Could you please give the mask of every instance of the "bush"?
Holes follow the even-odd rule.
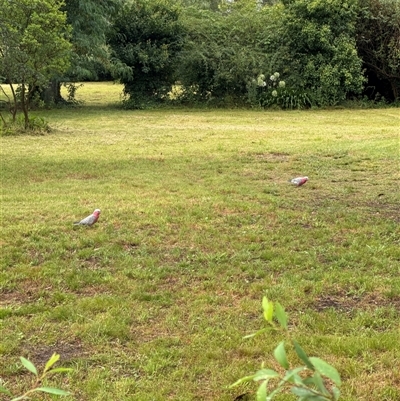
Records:
[[[286,5],[283,20],[286,52],[280,61],[279,70],[288,75],[286,84],[298,93],[307,93],[313,106],[328,106],[338,104],[349,96],[361,93],[365,80],[362,69],[362,61],[357,52],[355,40],[355,28],[358,12],[357,0],[351,0],[345,3],[341,0],[334,0],[327,2],[323,0],[316,0],[311,2],[307,0],[285,0]]]
[[[115,20],[114,28],[108,40],[112,50],[112,57],[118,60],[113,63],[112,75],[124,85],[124,92],[127,97],[125,106],[131,108],[145,108],[150,103],[165,100],[175,81],[175,75],[176,57],[183,43],[184,31],[179,19],[180,10],[172,0],[154,0],[150,2],[143,0],[136,0],[123,6]]]
[[[295,90],[287,87],[285,81],[280,79],[280,74],[276,72],[266,79],[264,74],[260,74],[257,78],[251,81],[248,86],[248,96],[249,102],[252,106],[267,107],[277,106],[283,109],[303,109],[311,106],[311,101],[309,95],[305,92],[298,92]]]

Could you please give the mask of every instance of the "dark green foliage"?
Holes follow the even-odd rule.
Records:
[[[360,3],[360,16],[357,26],[357,47],[366,69],[369,80],[369,86],[371,90],[367,92],[373,99],[379,94],[383,95],[391,100],[399,99],[400,93],[400,2],[397,0],[362,0]]]
[[[71,41],[73,46],[72,61],[71,67],[67,75],[69,79],[74,81],[81,80],[97,80],[100,75],[107,74],[109,67],[109,54],[106,45],[106,35],[112,24],[112,20],[121,4],[121,0],[66,0],[65,9],[67,13],[67,21],[73,27]]]
[[[122,7],[115,21],[114,29],[109,38],[109,43],[112,49],[112,55],[120,62],[113,71],[115,78],[124,84],[124,90],[129,99],[127,103],[131,108],[143,108],[146,102],[163,100],[175,82],[175,68],[177,60],[177,55],[183,45],[184,35],[184,30],[179,18],[179,9],[172,0],[159,0],[150,2],[143,0],[136,0]]]
[[[272,7],[256,8],[254,2],[241,2],[231,6],[229,11],[216,13],[209,11],[194,9],[186,9],[183,17],[188,34],[188,39],[180,55],[179,72],[179,80],[184,89],[183,96],[187,100],[195,99],[201,101],[213,102],[217,101],[226,104],[244,103],[248,99],[247,87],[252,78],[269,68],[275,57],[265,50],[272,43],[276,46],[279,29],[277,29],[281,8]]]
[[[42,88],[55,76],[66,71],[69,66],[70,45],[68,41],[69,29],[66,20],[65,13],[60,10],[62,3],[57,0],[18,0],[12,1],[0,0],[0,75],[4,77],[9,86],[12,96],[7,95],[2,87],[0,91],[7,98],[8,108],[11,114],[11,122],[15,124],[18,110],[24,114],[24,130],[32,129],[32,124],[29,119],[30,101],[35,88]],[[7,125],[7,119],[1,116],[2,124]]]
[[[71,42],[72,46],[70,70],[54,74],[52,81],[44,92],[32,83],[31,104],[35,96],[47,105],[63,101],[60,90],[61,82],[71,82],[115,78],[125,85],[126,107],[143,108],[152,103],[169,99],[169,92],[176,84],[173,99],[185,103],[204,103],[228,106],[247,105],[259,107],[302,108],[334,105],[366,93],[372,98],[399,99],[400,77],[400,2],[396,0],[312,0],[242,0],[238,1],[202,0],[103,0],[66,0],[63,9],[72,28]],[[278,70],[286,86],[278,88],[257,86],[257,77],[264,74],[268,77]],[[279,89],[276,95],[271,96],[274,89]],[[3,71],[7,69],[2,59]]]
[[[351,94],[359,94],[363,88],[364,78],[362,72],[362,62],[357,53],[355,41],[355,24],[358,9],[356,0],[345,1],[339,0],[333,0],[329,2],[318,0],[311,2],[307,0],[294,0],[287,3],[283,22],[285,29],[285,41],[287,48],[286,57],[282,58],[282,70],[284,75],[288,74],[287,84],[292,87],[307,91],[310,95],[312,104],[317,106],[334,105],[344,100]]]

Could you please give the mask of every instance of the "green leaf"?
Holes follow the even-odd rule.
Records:
[[[313,401],[329,401],[330,399],[326,397],[317,394],[313,391],[310,389],[298,387],[291,387],[291,392],[297,396],[301,398],[298,398],[302,400]]]
[[[35,366],[32,362],[27,359],[23,357],[20,357],[21,362],[24,367],[31,372],[37,376],[38,375],[37,370]]]
[[[265,401],[267,396],[267,385],[268,381],[263,381],[265,382],[262,382],[257,391],[256,397],[257,401]]]
[[[267,396],[266,400],[264,401],[271,401],[275,395],[276,395],[283,389],[282,385],[278,385],[278,387],[268,395]]]
[[[290,370],[288,370],[283,378],[283,380],[288,382],[291,383],[295,383],[299,381],[299,377],[300,379],[300,381],[302,381],[300,376],[297,374],[305,369],[303,368],[305,367],[300,367]],[[303,381],[304,383],[304,380]]]
[[[53,354],[47,362],[44,369],[44,372],[46,372],[59,360],[60,356],[59,354],[53,353]]]
[[[321,393],[325,395],[330,395],[323,382],[323,380],[321,376],[318,372],[315,372],[313,376],[313,379],[314,383],[319,391]]]
[[[10,400],[11,401],[17,401],[22,400],[30,398],[24,395],[21,396],[19,396]]]
[[[299,387],[292,387],[291,390],[292,393],[299,397],[303,397],[307,399],[308,398],[313,397],[315,396],[315,392],[311,391],[310,389]]]
[[[274,309],[274,305],[272,301],[270,301],[264,296],[262,301],[262,305],[264,312],[264,317],[267,322],[272,322]]]
[[[337,386],[341,386],[341,379],[339,374],[337,370],[332,366],[323,360],[319,358],[315,357],[310,357],[309,359],[314,366],[317,371],[322,375],[327,377],[333,381]]]
[[[294,383],[296,385],[300,386],[304,386],[305,384],[304,380],[301,376],[297,374],[293,374],[288,381]]]
[[[294,346],[296,352],[301,361],[304,362],[308,369],[309,368],[311,370],[315,370],[314,366],[313,366],[304,350],[302,348],[295,340],[292,340],[292,342]]]
[[[287,320],[287,315],[284,309],[279,302],[276,302],[275,305],[275,315],[282,328],[286,329],[287,331],[287,324],[288,318]]]
[[[268,326],[267,328],[262,329],[257,331],[257,332],[247,335],[243,337],[245,339],[252,338],[259,335],[264,333],[265,332],[269,330]]]
[[[60,389],[48,387],[40,387],[38,388],[37,388],[33,391],[38,391],[52,394],[65,396],[71,394],[68,392]]]
[[[337,401],[338,401],[338,400],[340,396],[340,390],[337,388],[336,387],[332,387],[332,393],[334,397],[334,400]]]
[[[274,357],[283,368],[288,369],[290,367],[288,362],[284,345],[284,341],[281,341],[274,351]]]
[[[71,368],[63,368],[59,367],[61,368],[50,369],[52,370],[48,373],[60,373],[73,371],[73,369]]]
[[[245,382],[246,382],[250,381],[254,379],[255,375],[250,375],[252,376],[246,376],[237,380],[237,381],[229,386],[229,388],[235,387]]]
[[[279,377],[279,375],[276,371],[269,369],[262,369],[258,371],[257,371],[255,375],[253,376],[253,380],[256,381],[264,380],[268,380],[272,378]]]
[[[2,393],[7,394],[7,395],[12,397],[12,393],[7,389],[4,387],[0,385],[0,393]]]

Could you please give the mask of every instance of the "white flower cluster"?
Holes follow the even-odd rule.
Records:
[[[270,81],[272,81],[271,86],[273,87],[284,88],[286,84],[284,80],[279,80],[280,74],[276,71],[274,74],[270,76]],[[263,87],[267,86],[267,82],[265,80],[265,74],[261,74],[258,76],[256,81],[255,80],[252,82],[256,82],[259,87]],[[278,94],[277,90],[273,90],[271,93],[273,97],[277,97],[279,95]]]
[[[266,85],[265,79],[265,75],[261,74],[260,74],[257,79],[257,85],[261,87],[265,87]]]
[[[278,80],[280,75],[278,72],[275,72],[274,74],[270,76],[270,80],[274,82]]]

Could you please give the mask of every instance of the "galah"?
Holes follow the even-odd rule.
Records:
[[[296,186],[300,186],[304,184],[308,181],[308,177],[306,176],[304,177],[297,177],[290,180],[291,183]]]
[[[100,209],[95,209],[93,213],[80,221],[74,223],[74,225],[82,225],[91,226],[97,222],[99,218],[100,214]]]

